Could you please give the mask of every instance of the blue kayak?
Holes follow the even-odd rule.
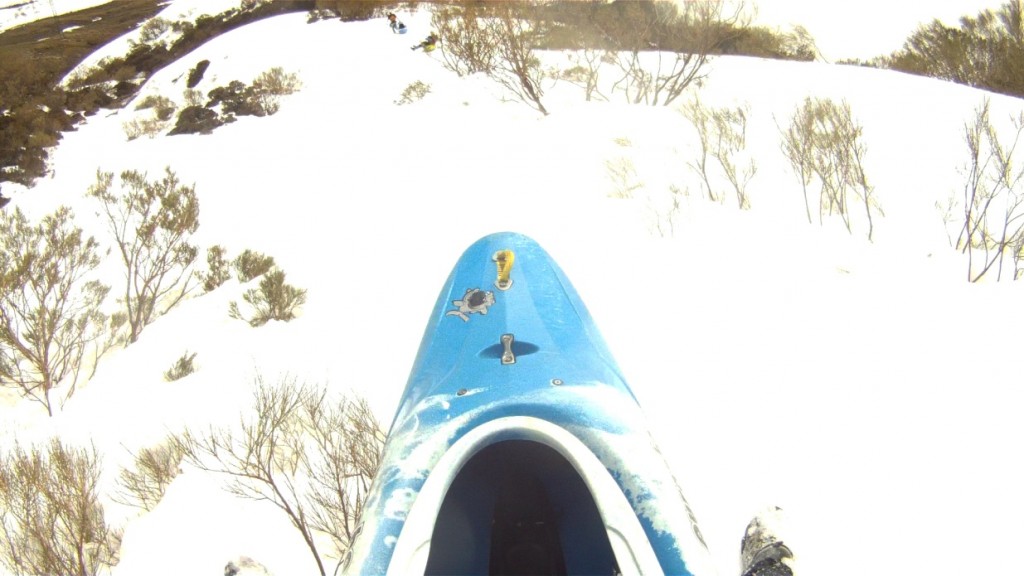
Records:
[[[579,296],[556,263],[536,242],[520,234],[499,232],[473,243],[457,262],[434,307],[385,446],[381,467],[366,501],[357,534],[344,566],[347,574],[664,574],[704,576],[715,570],[691,510],[646,427],[642,411]]]

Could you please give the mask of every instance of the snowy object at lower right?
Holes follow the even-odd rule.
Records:
[[[793,576],[794,554],[783,541],[785,520],[782,509],[778,507],[770,507],[753,518],[747,526],[741,545],[741,556],[742,576]]]

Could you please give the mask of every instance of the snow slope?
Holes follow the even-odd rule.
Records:
[[[484,78],[459,79],[443,69],[439,57],[407,49],[428,31],[428,14],[402,14],[411,34],[392,36],[384,21],[308,23],[301,13],[268,19],[218,37],[157,74],[142,90],[182,101],[187,72],[201,59],[212,61],[200,89],[251,78],[274,65],[299,75],[304,85],[270,118],[245,117],[208,135],[126,139],[122,124],[145,113],[132,107],[92,117],[53,152],[53,175],[30,190],[5,189],[20,208],[37,217],[64,203],[74,207],[78,223],[107,243],[96,205],[83,196],[98,171],[144,170],[155,176],[168,166],[197,189],[201,205],[200,246],[224,245],[232,255],[247,247],[270,254],[310,298],[299,319],[254,329],[227,316],[227,305],[246,289],[234,282],[187,302],[145,330],[138,343],[105,357],[95,377],[52,420],[37,406],[3,395],[1,442],[59,436],[74,441],[94,441],[104,453],[109,486],[131,451],[155,443],[170,431],[233,423],[249,402],[253,377],[286,375],[366,395],[384,425],[390,422],[434,299],[458,255],[474,240],[496,230],[530,234],[558,260],[600,325],[698,519],[723,576],[737,573],[739,543],[747,520],[765,505],[780,505],[788,512],[801,575],[1006,574],[1016,563],[1024,513],[1018,348],[1012,338],[1024,319],[1020,283],[966,284],[963,261],[951,250],[935,203],[958,191],[962,123],[987,94],[960,86],[878,70],[736,58],[717,58],[699,96],[707,105],[750,105],[750,150],[760,169],[750,185],[750,211],[702,199],[688,163],[695,157],[694,131],[677,109],[628,106],[617,101],[585,103],[579,90],[563,84],[548,92],[548,118],[508,101]],[[316,571],[297,533],[268,504],[239,500],[221,489],[221,479],[187,469],[152,513],[140,515],[110,502],[107,513],[127,530],[117,576],[213,573],[242,554],[256,559],[278,576]],[[876,223],[875,243],[835,222],[807,225],[799,187],[778,148],[778,130],[807,95],[845,99],[864,128],[869,173],[886,214]],[[669,185],[692,190],[669,236],[657,233]],[[640,189],[620,199],[607,163],[632,162]],[[197,373],[169,384],[161,375],[185,350],[197,352]],[[431,85],[428,96],[407,106],[394,103],[414,80]],[[1022,109],[1020,100],[991,96],[997,119]],[[112,265],[108,282],[120,282]]]

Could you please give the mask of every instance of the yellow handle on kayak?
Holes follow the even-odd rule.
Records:
[[[510,288],[512,284],[510,276],[515,257],[512,251],[507,249],[498,251],[492,256],[492,260],[495,261],[497,268],[497,278],[494,285],[500,290],[506,290]]]

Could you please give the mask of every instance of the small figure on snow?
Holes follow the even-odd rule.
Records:
[[[426,38],[423,42],[412,47],[411,49],[414,50],[421,48],[426,52],[430,52],[434,50],[439,40],[435,33],[431,32]]]
[[[407,30],[406,26],[398,19],[396,13],[390,12],[386,15],[389,21],[390,27],[394,33],[399,34],[405,34]]]

